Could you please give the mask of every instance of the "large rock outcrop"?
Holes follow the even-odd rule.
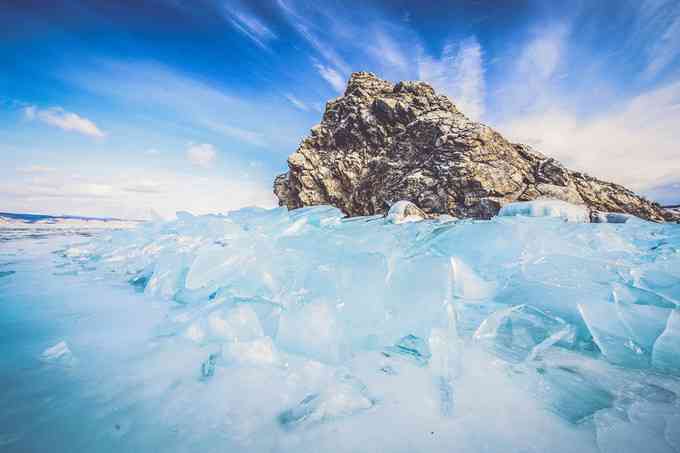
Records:
[[[656,221],[675,220],[675,215],[619,185],[602,181],[585,174],[568,170],[555,160],[542,155],[525,145],[511,143],[493,130],[464,116],[446,96],[439,95],[424,82],[400,82],[394,85],[365,71],[352,74],[344,95],[327,103],[322,122],[311,129],[311,133],[288,159],[289,171],[275,178],[274,189],[280,204],[291,209],[318,204],[332,204],[351,216],[385,213],[396,200],[410,200],[428,214],[449,214],[456,217],[491,218],[505,203],[543,198],[551,198],[588,206],[592,211],[621,212]]]

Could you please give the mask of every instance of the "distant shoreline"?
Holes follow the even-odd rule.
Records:
[[[141,222],[141,220],[103,217],[91,217],[71,215],[63,215],[59,216],[39,214],[19,213],[0,212],[0,218],[23,221],[27,223],[34,223],[48,221],[75,220],[88,221],[101,221],[108,222],[106,221],[127,222]]]

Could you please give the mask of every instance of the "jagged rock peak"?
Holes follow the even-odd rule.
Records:
[[[448,214],[458,217],[489,218],[497,214],[501,206],[511,202],[550,198],[586,205],[592,212],[621,212],[656,221],[676,220],[680,217],[618,185],[602,181],[579,172],[570,171],[555,160],[542,155],[526,145],[511,143],[488,126],[469,120],[446,96],[438,95],[430,85],[416,81],[404,81],[393,84],[369,72],[356,72],[351,75],[343,96],[328,102],[321,123],[315,126],[288,160],[289,171],[274,180],[274,191],[281,205],[292,209],[310,205],[333,204],[350,216],[385,213],[398,200],[410,200],[427,214]]]

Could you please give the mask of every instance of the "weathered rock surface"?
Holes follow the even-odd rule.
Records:
[[[620,186],[569,170],[553,159],[542,155],[525,145],[511,143],[489,127],[470,120],[445,96],[436,94],[432,87],[422,82],[400,82],[394,85],[366,72],[353,73],[343,96],[328,102],[321,123],[313,127],[310,134],[288,159],[289,171],[275,178],[274,189],[280,204],[291,209],[318,204],[333,204],[350,216],[384,214],[393,202],[407,199],[429,214],[448,214],[458,217],[489,218],[497,214],[501,206],[510,202],[549,198],[585,205],[592,211],[621,212],[656,221],[675,220],[680,217]]]

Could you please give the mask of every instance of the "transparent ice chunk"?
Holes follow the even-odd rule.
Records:
[[[365,386],[359,381],[349,376],[330,384],[324,391],[310,394],[303,399],[299,404],[292,408],[284,411],[276,418],[282,427],[289,430],[305,427],[324,422],[328,422],[341,417],[346,417],[371,408],[374,404],[373,400],[367,396]]]
[[[628,327],[624,324],[619,316],[619,311],[616,305],[611,303],[578,304],[578,309],[593,339],[608,361],[615,364],[636,368],[648,367],[650,363],[649,351],[645,350],[643,346],[636,341]]]
[[[397,345],[386,347],[383,354],[390,356],[394,355],[406,358],[421,366],[425,366],[428,362],[431,356],[429,345],[421,338],[411,334],[401,338]]]
[[[446,327],[433,327],[428,341],[431,355],[430,369],[434,376],[437,388],[438,386],[441,411],[444,416],[452,416],[454,409],[454,397],[455,381],[461,373],[461,357],[463,345],[458,335],[456,313],[452,304],[446,303]]]
[[[337,320],[335,308],[325,303],[311,303],[290,309],[282,313],[277,334],[277,343],[282,349],[311,358],[325,362],[335,363],[341,359],[343,339],[341,327]]]
[[[496,354],[502,358],[511,362],[518,363],[527,359],[531,360],[551,346],[561,341],[568,341],[573,335],[573,328],[560,318],[549,315],[537,308],[527,305],[517,305],[496,312],[482,322],[473,335],[473,339],[487,346]]]
[[[203,379],[208,379],[214,375],[217,363],[218,357],[219,359],[219,354],[215,353],[211,353],[205,362],[202,363],[201,368],[201,375]]]
[[[671,310],[671,313],[667,320],[667,324],[663,332],[654,343],[652,355],[652,362],[655,367],[666,371],[676,373],[680,372],[680,310]]]
[[[519,216],[542,217],[557,217],[570,222],[580,222],[584,223],[589,222],[589,211],[584,205],[576,205],[560,200],[534,200],[536,201],[519,202],[509,203],[503,206],[499,212],[498,216]]]
[[[179,290],[183,288],[188,267],[187,256],[181,253],[170,253],[168,252],[158,257],[154,268],[153,273],[145,287],[145,293],[156,296],[159,296],[168,299],[172,299]]]
[[[615,397],[604,385],[591,376],[581,372],[578,368],[566,366],[537,368],[545,384],[540,387],[539,391],[548,402],[551,409],[561,417],[574,424],[582,422],[599,410],[612,407]]]
[[[212,312],[208,315],[207,320],[211,337],[224,341],[249,341],[257,339],[264,336],[263,330],[256,313],[248,304],[237,304],[236,306],[219,309]]]
[[[478,275],[462,260],[453,256],[450,260],[450,268],[452,283],[452,288],[454,297],[470,301],[478,301],[487,299],[493,296],[495,289],[493,284],[484,280]]]
[[[276,365],[279,361],[279,356],[275,346],[271,338],[267,337],[263,337],[258,339],[250,341],[225,343],[223,346],[223,357],[226,362],[233,365],[244,366],[263,366]]]
[[[664,453],[671,453],[675,450],[665,441],[664,437],[660,435],[652,429],[645,425],[628,423],[624,415],[620,414],[614,409],[606,409],[596,413],[594,418],[596,429],[597,446],[602,453],[634,453],[646,451]]]

